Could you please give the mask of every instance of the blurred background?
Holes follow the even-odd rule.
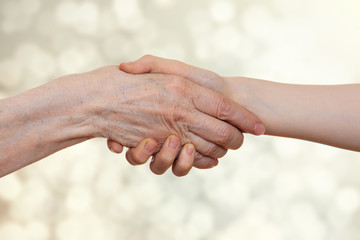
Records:
[[[270,137],[247,136],[241,150],[231,152],[221,160],[219,166],[210,170],[193,170],[186,178],[176,178],[170,172],[161,177],[153,175],[146,165],[132,168],[125,160],[124,155],[116,155],[108,152],[105,139],[95,139],[57,153],[20,171],[0,179],[0,240],[97,240],[101,239],[152,240],[230,240],[235,239],[260,240],[359,240],[360,234],[360,154],[303,141]],[[63,0],[56,1],[34,0],[0,0],[0,98],[8,97],[51,80],[60,75],[86,71],[102,66],[136,59],[147,53],[181,60],[222,74],[260,78],[283,82],[305,84],[336,84],[360,82],[360,2],[356,0],[196,0],[97,0]]]

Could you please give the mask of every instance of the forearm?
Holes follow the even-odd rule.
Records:
[[[302,139],[326,144],[351,150],[360,151],[360,109],[358,104],[360,101],[360,84],[346,85],[320,86],[312,85],[299,85],[278,83],[254,79],[242,78],[226,78],[231,90],[231,96],[238,102],[244,105],[262,120],[266,127],[266,134],[270,135],[288,137]]]
[[[64,148],[81,142],[91,137],[93,131],[89,122],[89,113],[84,104],[82,104],[79,95],[70,90],[71,85],[64,82],[70,82],[69,77],[64,77],[16,96],[1,100],[0,103],[0,177],[8,174]]]

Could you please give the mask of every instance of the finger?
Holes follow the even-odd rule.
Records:
[[[176,60],[167,59],[155,56],[149,55],[145,55],[139,59],[134,62],[120,63],[120,70],[125,72],[134,74],[151,73],[160,73],[176,75],[187,77],[191,69],[196,69],[198,68],[186,64]]]
[[[214,159],[203,155],[195,151],[195,157],[193,165],[195,168],[202,169],[209,169],[214,167],[218,165],[219,162],[218,159]]]
[[[196,83],[218,92],[221,89],[222,81],[219,81],[219,76],[212,72],[202,69],[194,67],[178,61],[161,58],[149,55],[146,55],[133,63],[124,63],[120,65],[120,69],[126,72],[135,74],[152,72],[153,73],[162,73],[179,75]],[[233,101],[224,97],[212,99],[215,105],[210,105],[207,98],[202,96],[194,95],[203,100],[198,103],[201,108],[204,102],[208,109],[212,110],[209,106],[215,106],[215,109],[207,114],[215,116],[232,124],[244,131],[256,135],[261,135],[265,133],[265,128],[261,121],[252,113],[243,107]],[[207,95],[205,92],[203,95]]]
[[[158,144],[154,139],[148,138],[143,140],[142,140],[137,147],[130,149],[126,152],[126,158],[130,164],[135,165],[140,165],[146,163],[149,158],[153,155],[156,150],[158,146]]]
[[[180,139],[176,136],[171,135],[167,138],[160,151],[154,156],[153,160],[150,164],[150,168],[152,172],[158,175],[160,175],[166,172],[168,168],[170,168],[177,156],[180,147],[181,147],[180,143]]]
[[[223,147],[205,139],[192,132],[188,132],[189,136],[191,140],[191,143],[196,146],[196,151],[200,153],[201,155],[209,157],[215,159],[223,157],[227,153],[227,149]],[[215,138],[217,137],[212,136]],[[214,138],[213,141],[215,141]]]
[[[221,89],[220,85],[223,84],[223,79],[217,74],[213,72],[200,68],[184,63],[180,61],[168,59],[150,55],[145,55],[139,59],[134,62],[129,62],[120,64],[120,70],[129,73],[133,74],[152,73],[159,73],[175,75],[181,76],[191,81],[201,85],[212,89],[216,91],[220,91]]]
[[[230,99],[223,96],[210,89],[194,84],[195,85],[188,89],[192,92],[190,95],[196,108],[200,111],[214,117],[225,121],[231,124],[245,132],[257,135],[262,135],[265,131],[265,127],[258,118],[252,113],[245,108]]]
[[[172,172],[177,176],[180,177],[187,175],[191,169],[193,165],[194,161],[195,151],[195,146],[190,143],[184,145],[183,149],[182,149],[178,158],[174,163],[172,168]]]
[[[233,126],[225,122],[200,112],[198,112],[191,116],[192,122],[188,124],[188,128],[191,133],[192,141],[196,147],[196,149],[202,154],[214,158],[219,158],[224,156],[226,152],[226,149],[236,149],[240,148],[243,142],[243,135],[241,131]],[[202,139],[198,139],[199,136]]]
[[[123,150],[123,146],[121,144],[109,139],[107,139],[107,145],[110,151],[112,151],[114,153],[120,154]]]

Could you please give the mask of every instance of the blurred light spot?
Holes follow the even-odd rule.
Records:
[[[112,8],[117,18],[118,26],[126,30],[131,30],[135,31],[136,30],[142,25],[144,21],[144,17],[140,10],[139,5],[137,0],[127,1],[129,0],[114,0],[113,3],[113,8]]]
[[[205,43],[197,43],[195,47],[195,55],[197,59],[202,60],[206,60],[210,58],[212,51],[211,53],[212,48],[211,48],[210,44],[208,44],[204,42]]]
[[[249,202],[251,193],[249,188],[250,186],[244,182],[235,181],[227,176],[229,175],[224,174],[218,181],[221,179],[226,178],[226,181],[223,182],[223,184],[214,184],[213,182],[209,182],[205,187],[206,191],[206,195],[209,199],[211,201],[219,207],[231,211],[239,211],[246,206]]]
[[[335,177],[330,172],[325,169],[320,169],[316,170],[311,170],[307,173],[307,177],[306,178],[314,192],[317,194],[322,195],[332,195],[336,189],[336,184]]]
[[[69,191],[66,200],[66,205],[69,212],[85,212],[90,210],[93,200],[93,198],[91,192],[86,188],[82,186],[73,186]]]
[[[87,70],[92,67],[95,67],[95,63],[100,60],[99,55],[95,46],[93,43],[85,41],[76,41],[76,45],[63,49],[59,57],[59,64],[60,70],[64,73],[72,73],[81,72]]]
[[[292,232],[296,232],[299,238],[299,239],[316,240],[320,240],[324,239],[327,230],[323,223],[319,217],[317,212],[315,208],[311,204],[307,203],[294,203],[290,208],[288,212],[289,216],[288,215],[288,220],[292,229]]]
[[[66,1],[68,2],[62,2],[57,6],[55,16],[57,20],[58,21],[63,24],[67,24],[72,25],[70,24],[75,23],[78,18],[77,13],[77,4],[74,2]]]
[[[159,28],[157,24],[153,21],[149,20],[147,20],[142,27],[140,31],[136,32],[135,42],[142,46],[144,49],[144,53],[147,53],[148,51],[148,46],[150,46],[158,40],[159,36]]]
[[[26,0],[20,0],[18,7],[26,13],[30,15],[36,14],[40,9],[43,3],[42,4],[42,0],[30,0],[32,1]]]
[[[97,32],[99,20],[99,12],[98,7],[95,3],[91,2],[83,2],[79,3],[71,2],[64,2],[59,4],[56,10],[55,16],[58,22],[62,24],[71,26],[77,31],[81,33],[88,34],[93,34]]]
[[[25,239],[30,240],[45,240],[49,239],[50,232],[48,227],[46,223],[34,220],[32,220],[25,226],[25,230],[27,238]]]
[[[78,240],[79,238],[84,239],[90,240],[107,239],[113,239],[107,233],[110,229],[105,228],[104,224],[100,217],[96,215],[90,213],[88,214],[84,214],[77,217],[75,216],[64,219],[57,224],[55,231],[56,235],[56,239],[61,240]]]
[[[25,232],[23,228],[17,223],[9,222],[7,222],[2,225],[0,225],[0,239],[5,240],[12,240],[27,239],[27,237]]]
[[[175,225],[182,224],[186,217],[190,206],[188,205],[187,204],[185,199],[180,196],[168,196],[168,198],[163,202],[162,207],[157,210],[155,216],[153,216],[154,221],[161,222],[167,222],[168,224]],[[171,214],[175,212],[177,213],[175,214]]]
[[[47,37],[53,38],[54,36],[54,29],[59,29],[59,27],[58,20],[57,22],[55,18],[54,20],[54,14],[52,11],[48,10],[44,10],[40,12],[36,19],[36,25],[35,27],[37,31],[38,32],[42,35],[49,36]]]
[[[128,187],[125,192],[123,190],[123,192],[120,196],[116,196],[114,200],[113,204],[109,205],[109,209],[110,207],[111,211],[115,211],[122,214],[120,215],[125,218],[127,217],[131,217],[139,206],[138,203],[138,199],[134,199],[132,196],[132,192]]]
[[[32,87],[35,85],[39,85],[44,83],[50,80],[49,78],[55,73],[55,61],[53,56],[41,48],[37,45],[30,43],[25,42],[19,46],[15,53],[15,58],[19,64],[23,68],[23,72],[24,76],[28,80],[26,87]]]
[[[291,160],[292,159],[298,159],[293,156],[297,156],[300,150],[299,142],[295,140],[291,139],[279,138],[275,138],[277,139],[273,139],[273,141],[274,151],[275,151],[277,155],[281,156],[282,158]]]
[[[103,47],[104,53],[107,58],[114,62],[118,62],[126,60],[129,60],[133,58],[133,56],[137,56],[136,52],[137,52],[138,48],[137,44],[130,38],[123,35],[116,35],[108,37],[105,41],[104,40]]]
[[[231,21],[233,19],[235,12],[235,7],[233,3],[229,1],[225,0],[214,0],[210,5],[210,14],[213,20],[217,21],[215,22],[223,23]]]
[[[21,182],[17,176],[16,174],[11,174],[1,178],[0,183],[0,198],[6,201],[8,201],[10,202],[14,200],[18,197],[21,192],[23,187]]]
[[[270,12],[269,7],[262,5],[258,4],[260,5],[253,5],[249,7],[246,8],[244,13],[241,16],[241,21],[242,25],[247,32],[256,36],[263,37],[267,37],[271,34],[274,29],[274,20]]]
[[[282,173],[276,178],[275,185],[275,192],[279,197],[284,198],[290,198],[299,194],[302,188],[302,186],[300,180],[297,176],[292,173]]]
[[[193,36],[195,41],[196,41],[198,37],[202,37],[205,38],[204,34],[205,36],[210,35],[213,30],[213,25],[211,21],[210,17],[208,13],[202,9],[193,9],[186,18],[186,21],[188,28]]]
[[[216,50],[222,52],[234,53],[239,47],[241,43],[242,39],[242,37],[240,33],[236,27],[232,25],[227,25],[227,26],[217,29],[214,34],[212,39],[212,43],[215,48],[214,50]]]
[[[22,78],[22,71],[23,73],[22,67],[16,60],[10,59],[8,60],[4,60],[0,62],[0,87],[4,88],[7,90],[11,90],[16,88],[20,86]]]
[[[13,218],[19,221],[29,221],[33,219],[37,215],[46,213],[46,209],[49,198],[49,192],[47,187],[43,181],[40,178],[36,177],[35,178],[31,178],[24,182],[22,194],[12,202],[10,209],[10,213]]]
[[[225,240],[237,238],[245,239],[260,240],[284,240],[283,235],[281,231],[277,227],[273,225],[269,222],[262,216],[252,213],[248,213],[242,217],[237,219],[227,226],[220,236],[220,240]]]
[[[124,19],[124,20],[132,17],[133,16],[138,14],[140,10],[139,9],[139,5],[137,0],[130,1],[124,0],[114,0],[113,3],[113,9],[118,16],[119,18]]]
[[[162,193],[161,189],[158,182],[154,181],[149,181],[150,179],[145,183],[147,184],[142,184],[141,186],[137,186],[133,196],[138,199],[145,199],[147,200],[141,204],[144,206],[155,207],[162,203],[164,196]]]
[[[300,2],[295,0],[273,0],[273,4],[281,13],[285,15],[296,16],[306,13],[306,10],[313,4],[310,4],[314,1],[309,1],[303,2],[305,1]],[[314,2],[318,2],[320,1],[316,1]]]
[[[211,234],[212,230],[214,227],[214,215],[210,207],[204,204],[197,204],[193,206],[193,211],[190,212],[190,214],[189,218],[186,223],[186,228],[185,228],[188,234],[194,239],[201,239],[205,238]]]
[[[26,0],[16,0],[12,1],[8,1],[3,4],[0,9],[0,15],[2,18],[0,22],[1,29],[4,33],[11,34],[15,32],[24,30],[30,25],[33,19],[34,14],[36,14],[40,8],[41,4],[41,0],[34,0],[30,1]]]
[[[352,213],[356,211],[359,208],[360,204],[360,196],[359,191],[351,187],[345,187],[347,188],[343,188],[339,191],[338,192],[336,196],[336,204],[339,209],[346,213]]]
[[[156,4],[162,7],[168,7],[174,4],[175,1],[173,0],[153,0],[155,3]]]

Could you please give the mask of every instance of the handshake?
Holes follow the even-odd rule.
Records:
[[[230,87],[225,79],[212,72],[182,63],[182,62],[147,55],[136,61],[119,65],[122,72],[115,72],[118,80],[115,89],[121,90],[113,93],[114,99],[110,101],[107,109],[112,109],[103,119],[112,119],[113,126],[104,137],[108,138],[108,148],[115,153],[122,153],[123,146],[130,147],[125,156],[131,165],[138,165],[146,163],[149,158],[153,156],[150,167],[154,174],[163,174],[172,166],[173,173],[177,176],[185,176],[193,166],[200,169],[212,168],[218,164],[218,159],[224,156],[228,149],[237,149],[243,144],[243,132],[258,135],[264,134],[265,128],[261,121],[252,113],[234,100]],[[111,74],[118,70],[113,67],[105,67],[92,73]],[[121,120],[116,118],[121,116]]]
[[[0,100],[0,177],[8,174],[62,149],[96,137],[108,138],[108,146],[113,152],[120,153],[124,147],[130,148],[125,157],[133,165],[144,164],[152,155],[151,170],[156,174],[163,174],[172,166],[173,173],[178,176],[184,176],[194,167],[204,169],[216,166],[219,158],[223,157],[229,149],[237,149],[243,144],[243,133],[258,135],[266,134],[307,140],[356,151],[360,151],[360,113],[358,104],[360,100],[360,84],[336,85],[301,85],[277,83],[263,80],[239,77],[221,77],[215,73],[176,61],[150,56],[145,56],[135,62],[103,67],[86,73],[63,76],[48,83],[15,96]]]

